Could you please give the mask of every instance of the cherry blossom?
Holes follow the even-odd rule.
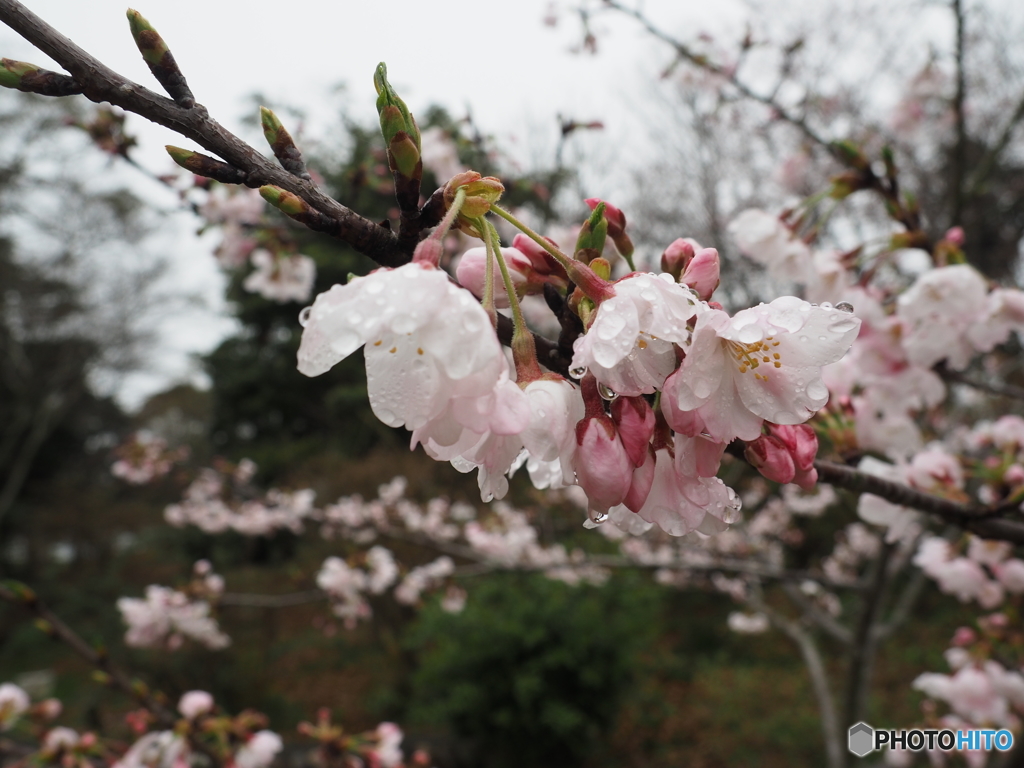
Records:
[[[213,710],[214,702],[212,695],[205,691],[198,690],[194,690],[184,693],[178,703],[178,710],[187,720],[193,720]]]
[[[28,710],[30,703],[29,695],[22,689],[12,683],[2,683],[0,687],[0,731],[9,730],[21,715]]]
[[[315,262],[309,257],[301,254],[283,255],[275,255],[264,249],[257,249],[249,256],[256,269],[243,281],[243,288],[249,292],[256,293],[269,300],[281,303],[292,301],[299,302],[307,302],[314,287],[316,275]]]
[[[677,372],[664,383],[663,406],[671,427],[695,435],[694,427],[678,424],[678,412],[696,411],[702,428],[716,441],[726,443],[735,438],[754,441],[760,434],[763,420],[783,425],[801,424],[828,401],[828,390],[822,381],[821,368],[840,359],[853,344],[861,322],[850,314],[831,307],[816,307],[793,297],[786,297],[739,312],[732,319],[722,310],[710,309],[698,314],[691,345]]]
[[[601,302],[588,332],[575,341],[571,370],[589,370],[601,384],[620,395],[633,396],[652,393],[661,387],[676,365],[676,356],[673,345],[688,347],[691,335],[687,327],[689,320],[697,313],[698,298],[690,288],[678,284],[667,274],[657,275],[644,273],[631,275],[613,284],[614,296]]]
[[[766,266],[773,277],[782,281],[805,282],[808,275],[813,273],[811,266],[811,249],[802,241],[795,237],[779,218],[758,209],[748,209],[733,219],[728,228],[729,234],[746,256]]]
[[[310,376],[320,375],[364,344],[370,404],[376,416],[387,425],[417,429],[442,413],[453,397],[484,397],[494,389],[506,361],[485,312],[470,293],[452,284],[444,272],[416,262],[394,269],[381,269],[320,294],[308,313],[298,355],[300,373]]]
[[[268,768],[277,754],[283,748],[283,743],[279,735],[269,730],[260,730],[252,735],[238,750],[235,755],[234,761],[237,768]]]
[[[130,598],[119,598],[117,606],[128,626],[125,641],[131,647],[165,647],[173,649],[181,645],[184,639],[190,639],[214,650],[228,647],[231,638],[221,632],[215,619],[210,616],[210,604],[205,600],[192,600],[185,593],[158,585],[150,585],[146,590],[144,599]]]

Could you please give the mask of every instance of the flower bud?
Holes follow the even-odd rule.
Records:
[[[678,281],[682,274],[693,258],[698,245],[695,241],[689,238],[679,238],[669,245],[661,256],[661,268],[663,272],[670,274]]]
[[[796,469],[800,471],[809,471],[812,467],[818,451],[818,438],[812,427],[806,424],[792,425],[780,425],[768,423],[769,433],[784,445],[792,457]]]
[[[749,463],[757,469],[767,479],[781,483],[789,483],[793,481],[796,470],[793,458],[784,444],[778,439],[772,436],[762,435],[754,441],[747,443],[745,450],[745,455]]]
[[[476,247],[468,250],[463,254],[456,268],[456,278],[459,284],[479,298],[483,297],[485,288],[487,251],[486,247]],[[522,272],[523,268],[529,269],[529,263],[525,256],[514,248],[502,248],[501,251],[517,292],[522,292],[527,282],[527,276]],[[494,303],[497,308],[506,308],[511,305],[498,267],[496,263],[492,273],[494,289]]]
[[[630,489],[622,503],[635,514],[639,512],[646,502],[654,483],[656,463],[656,455],[652,445],[647,444],[643,462],[633,471]]]
[[[585,203],[594,211],[600,203],[605,205],[604,216],[607,222],[607,235],[613,242],[618,252],[630,263],[634,250],[634,245],[625,231],[626,225],[626,218],[624,213],[616,207],[597,198],[585,199]]]
[[[655,415],[647,401],[642,397],[622,397],[616,398],[611,407],[612,417],[620,438],[634,466],[639,467],[646,461],[649,445],[655,429]]]
[[[81,94],[84,90],[72,77],[40,68],[32,64],[10,59],[4,58],[0,60],[0,86],[48,96],[64,96]]]
[[[977,639],[977,634],[971,627],[961,626],[955,632],[951,642],[953,646],[963,647],[973,644]]]
[[[695,254],[693,258],[688,264],[679,281],[693,289],[702,301],[707,301],[720,284],[720,267],[719,254],[715,248],[704,248]]]
[[[185,79],[168,47],[160,35],[146,19],[137,11],[129,8],[127,15],[132,35],[139,50],[155,78],[178,105],[190,110],[195,104],[195,99]]]
[[[631,488],[635,468],[617,433],[613,422],[606,414],[585,417],[576,427],[577,450],[573,458],[573,465],[579,484],[588,497],[590,509],[603,514],[624,501]]]
[[[594,259],[600,256],[603,251],[608,232],[608,222],[605,214],[607,205],[596,199],[586,201],[592,207],[592,214],[580,229],[575,248],[575,256],[578,260],[588,264]]]
[[[567,282],[565,271],[550,253],[525,234],[520,233],[513,238],[512,246],[525,256],[530,262],[533,269],[541,275],[553,275],[563,279]],[[557,247],[553,240],[545,238],[548,242]]]
[[[477,231],[473,219],[479,218],[490,211],[490,206],[501,198],[505,188],[496,177],[483,177],[476,171],[467,171],[454,176],[445,186],[443,196],[446,210],[450,208],[459,189],[465,189],[466,197],[458,218],[458,228],[474,237],[482,238],[482,234]]]
[[[392,141],[398,133],[403,132],[410,137],[418,153],[421,148],[421,139],[418,127],[414,119],[403,100],[399,97],[387,80],[387,73],[386,64],[382,62],[377,65],[374,75],[374,85],[378,95],[376,106],[379,114],[382,133],[386,144],[390,147]]]

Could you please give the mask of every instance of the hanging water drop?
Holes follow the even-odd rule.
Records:
[[[312,310],[312,306],[307,306],[300,311],[298,318],[299,325],[303,327],[306,327],[309,321],[311,314]]]
[[[577,379],[582,379],[586,375],[587,371],[587,366],[578,366],[569,369],[569,374],[572,378]]]
[[[599,382],[598,387],[598,392],[603,399],[607,401],[614,401],[618,396],[618,394],[604,384]]]
[[[596,525],[600,525],[606,522],[609,518],[609,514],[606,512],[599,512],[592,510],[590,513],[590,518],[592,522]]]
[[[847,313],[854,313],[854,306],[850,302],[844,301],[840,301],[835,305],[835,309]]]

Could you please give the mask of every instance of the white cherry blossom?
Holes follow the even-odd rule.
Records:
[[[283,255],[275,256],[263,248],[252,251],[250,258],[256,269],[243,281],[243,288],[250,292],[259,294],[267,299],[281,303],[292,301],[303,302],[308,300],[313,289],[316,276],[316,264],[310,257],[301,254]]]
[[[910,288],[900,295],[897,302],[897,314],[904,324],[903,343],[908,359],[913,363],[929,367],[944,359],[955,370],[963,370],[974,356],[975,348],[968,335],[986,309],[987,286],[985,280],[976,270],[966,265],[954,265],[930,270],[919,277]]]
[[[642,273],[631,275],[613,284],[615,296],[602,302],[587,333],[575,342],[571,370],[588,369],[599,382],[620,395],[633,396],[652,393],[663,385],[666,378],[676,367],[676,355],[673,345],[688,346],[691,335],[686,325],[697,311],[699,302],[695,293],[686,286],[677,284],[669,274]]]
[[[453,284],[444,271],[419,263],[410,263],[395,269],[380,269],[320,294],[309,311],[298,355],[298,370],[308,376],[321,375],[364,344],[370,405],[376,416],[387,425],[417,429],[442,413],[454,397],[481,397],[492,391],[506,362],[485,311],[469,292]]]

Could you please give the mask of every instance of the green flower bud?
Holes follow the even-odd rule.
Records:
[[[380,119],[381,128],[386,144],[390,146],[391,142],[400,131],[407,133],[415,145],[418,153],[421,149],[421,139],[419,130],[414,119],[403,100],[399,97],[387,80],[387,71],[385,62],[380,62],[377,67],[374,74],[374,85],[378,95],[376,104]]]

